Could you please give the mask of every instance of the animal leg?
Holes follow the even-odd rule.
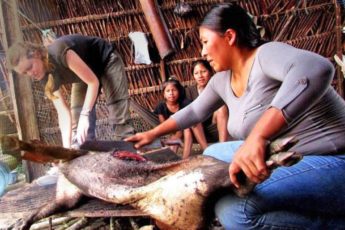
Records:
[[[68,181],[65,177],[61,175],[58,180],[57,186],[56,197],[53,201],[43,206],[33,213],[27,217],[20,220],[16,223],[13,229],[24,230],[29,229],[32,224],[41,219],[62,211],[66,211],[74,207],[82,199],[83,195],[79,189]],[[58,189],[62,187],[62,190]]]
[[[21,219],[17,222],[13,228],[13,229],[17,230],[25,230],[30,229],[30,226],[37,221],[41,219],[49,216],[57,212],[62,210],[64,206],[63,204],[56,202],[58,201],[53,201],[53,202],[43,206],[37,211],[33,213],[27,217]]]

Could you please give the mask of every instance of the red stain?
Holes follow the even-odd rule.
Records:
[[[132,160],[139,161],[143,162],[148,160],[147,159],[140,155],[135,153],[123,150],[121,151],[114,151],[112,155],[117,158],[125,160]]]

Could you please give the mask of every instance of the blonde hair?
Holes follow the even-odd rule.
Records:
[[[41,58],[43,62],[44,66],[48,72],[48,79],[44,89],[45,93],[46,96],[51,100],[57,99],[59,97],[57,97],[53,94],[54,88],[54,80],[53,76],[51,72],[54,68],[53,64],[49,62],[49,57],[47,49],[43,46],[25,42],[17,42],[10,47],[7,52],[7,58],[9,66],[9,68],[13,70],[19,63],[21,57],[22,58],[23,57],[32,58],[35,53],[41,54]]]

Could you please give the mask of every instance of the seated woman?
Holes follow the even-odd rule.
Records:
[[[229,115],[227,106],[223,105],[211,115],[202,123],[206,137],[209,142],[222,142],[229,141],[230,136],[227,130],[227,123]],[[189,87],[188,86],[187,97],[192,100],[197,98],[207,85],[212,76],[213,70],[209,63],[205,60],[199,60],[194,62],[193,66],[192,71],[193,76],[197,84]]]
[[[182,129],[202,121],[208,116],[225,103],[231,112],[228,123],[229,133],[236,141],[213,144],[203,153],[229,163],[228,178],[234,185],[239,188],[238,174],[244,173],[250,181],[258,184],[250,195],[243,197],[238,197],[230,192],[216,200],[215,213],[224,229],[345,229],[345,184],[343,180],[345,173],[345,102],[331,85],[335,72],[334,67],[328,59],[312,52],[296,48],[287,44],[274,41],[263,41],[255,24],[244,9],[233,3],[223,3],[212,8],[206,15],[199,28],[202,47],[202,56],[209,61],[212,67],[217,73],[210,81],[202,94],[187,107],[171,116],[168,120],[151,130],[125,139],[135,143],[134,147],[139,148],[160,136],[178,129]],[[294,136],[299,142],[289,150],[302,154],[303,158],[300,162],[290,167],[280,167],[271,172],[264,163],[268,156],[266,145],[275,139]]]
[[[163,91],[164,101],[161,101],[157,106],[153,112],[158,115],[160,123],[164,122],[166,120],[173,114],[179,110],[183,108],[191,102],[185,96],[185,91],[183,87],[178,80],[173,78],[169,78],[163,85]],[[177,131],[171,136],[169,140],[171,141],[180,140],[183,136],[184,140],[183,158],[187,158],[190,154],[192,146],[193,138],[193,134],[203,150],[207,147],[207,143],[203,129],[201,123],[199,123],[189,128],[187,128],[182,131]],[[177,148],[172,146],[172,150],[176,152]]]

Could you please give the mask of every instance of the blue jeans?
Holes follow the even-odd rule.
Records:
[[[232,194],[220,198],[215,207],[216,215],[225,229],[233,229],[237,230],[246,229],[298,229],[345,229],[345,155],[327,156],[318,156],[306,156],[298,163],[290,167],[280,167],[273,171],[270,177],[265,181],[257,186],[249,196],[245,198],[240,198]],[[204,152],[205,155],[209,155],[226,162],[230,162],[235,152],[243,142],[237,141],[214,144],[208,147]]]

